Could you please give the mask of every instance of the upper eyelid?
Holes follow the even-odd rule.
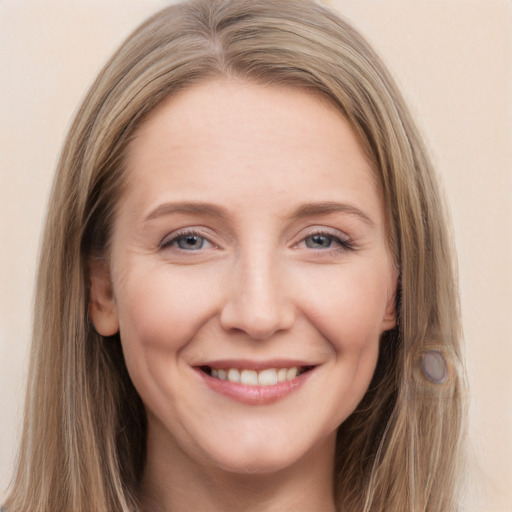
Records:
[[[351,236],[344,231],[333,227],[321,226],[311,226],[305,229],[299,234],[300,241],[317,234],[329,236],[334,237],[347,242],[351,240]]]

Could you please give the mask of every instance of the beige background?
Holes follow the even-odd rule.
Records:
[[[458,246],[463,312],[471,393],[469,440],[470,470],[467,510],[474,511],[512,512],[512,222],[512,2],[508,0],[331,0],[376,46],[393,71],[413,109],[428,140],[451,206],[456,240]],[[5,494],[19,432],[31,315],[30,311],[38,241],[50,183],[59,149],[75,108],[98,70],[124,37],[147,16],[170,2],[159,0],[0,0],[0,435],[0,503]]]

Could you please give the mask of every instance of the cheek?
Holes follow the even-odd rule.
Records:
[[[346,354],[351,352],[355,354],[369,347],[377,348],[386,311],[389,293],[389,281],[386,277],[386,272],[373,268],[366,268],[362,264],[361,267],[333,268],[330,277],[322,280],[323,286],[308,286],[309,293],[304,293],[305,300],[303,310],[309,319],[330,343],[335,351]]]
[[[163,265],[150,271],[135,273],[125,276],[116,292],[121,338],[126,349],[151,353],[159,353],[163,356],[170,357],[187,344],[204,323],[214,314],[216,301],[215,291],[219,287],[212,281],[216,278],[200,272],[188,271],[172,271]]]
[[[339,415],[336,419],[339,425],[353,412],[367,391],[375,371],[379,353],[380,340],[387,301],[387,283],[378,272],[368,269],[364,272],[340,272],[324,290],[325,294],[317,293],[311,296],[311,311],[314,315],[315,326],[330,343],[337,381],[333,386],[333,391],[336,395],[339,406]]]
[[[147,408],[154,411],[167,408],[168,400],[183,401],[184,397],[177,392],[184,376],[189,369],[180,356],[200,329],[211,317],[215,308],[216,299],[214,291],[218,288],[203,272],[172,272],[164,264],[155,267],[132,270],[120,278],[115,291],[121,341],[126,365],[131,379]]]

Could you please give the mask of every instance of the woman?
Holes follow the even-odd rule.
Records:
[[[366,41],[334,13],[308,1],[251,1],[193,1],[166,9],[141,26],[118,50],[91,88],[68,135],[55,181],[40,264],[29,389],[19,467],[6,507],[7,511],[106,510],[367,510],[447,511],[457,509],[455,492],[462,417],[462,370],[457,299],[450,247],[440,197],[425,150],[395,85]]]

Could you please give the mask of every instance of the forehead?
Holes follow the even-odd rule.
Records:
[[[264,205],[270,199],[317,194],[323,195],[322,200],[341,200],[341,192],[376,196],[375,174],[349,124],[338,109],[324,97],[295,87],[267,86],[250,82],[230,80],[216,80],[191,87],[166,100],[151,113],[139,129],[127,152],[128,193],[158,201],[160,196],[183,194],[179,199],[189,199],[244,202],[258,195]]]

